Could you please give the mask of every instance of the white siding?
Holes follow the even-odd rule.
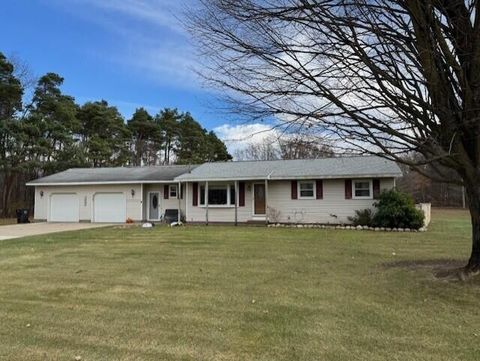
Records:
[[[126,200],[126,216],[136,221],[141,221],[142,202],[141,185],[88,185],[84,186],[35,186],[35,201],[34,218],[37,220],[47,220],[49,196],[54,193],[76,193],[79,198],[80,207],[79,216],[79,221],[92,221],[93,211],[93,197],[95,193],[110,192],[120,192],[125,194]],[[132,188],[135,192],[134,196],[131,195]],[[43,191],[43,197],[39,194]]]
[[[373,208],[374,199],[345,199],[345,180],[341,179],[337,180],[323,180],[323,199],[291,199],[291,181],[277,181],[269,183],[268,207],[280,212],[280,217],[279,222],[306,223],[349,223],[348,217],[353,216],[356,210],[368,208]],[[393,188],[393,178],[381,179],[380,185],[381,190]]]
[[[144,192],[144,220],[148,219],[149,215],[149,203],[148,192],[159,192],[159,209],[160,215],[164,215],[166,209],[176,209],[180,208],[182,216],[186,215],[185,214],[185,193],[183,199],[173,198],[169,196],[167,200],[164,197],[164,184],[146,184],[143,186]],[[177,195],[180,196],[180,191],[181,190],[177,189]],[[178,183],[172,183],[172,185],[177,185],[178,189]]]
[[[279,220],[270,219],[271,222],[276,221],[284,223],[322,223],[326,224],[349,223],[348,217],[353,216],[356,210],[368,208],[373,208],[374,199],[345,199],[345,179],[335,179],[331,180],[323,180],[323,199],[291,199],[291,181],[269,181],[267,201],[270,215],[272,209],[278,212]],[[194,222],[206,222],[206,207],[192,206],[193,187],[189,182],[186,203],[187,221]],[[245,189],[245,207],[238,207],[238,222],[244,222],[255,220],[253,213],[252,182],[246,182]],[[209,222],[234,222],[235,218],[234,207],[225,207],[219,208],[209,207],[208,211],[209,217]],[[385,178],[380,181],[381,190],[394,188],[394,178]]]

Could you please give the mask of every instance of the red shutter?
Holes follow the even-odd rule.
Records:
[[[316,180],[316,199],[323,199],[323,181],[321,180]]]
[[[245,182],[239,182],[239,207],[244,207],[245,205]]]
[[[350,179],[346,179],[345,182],[345,199],[352,199],[352,180]]]
[[[169,185],[164,185],[164,199],[169,199]]]
[[[198,206],[198,184],[199,183],[195,182],[193,183],[192,184],[193,191],[192,194],[192,205],[194,206]]]
[[[378,199],[380,195],[380,179],[373,179],[373,197],[374,199]]]
[[[291,181],[291,199],[296,199],[298,198],[297,191],[297,182],[298,181],[295,180]]]

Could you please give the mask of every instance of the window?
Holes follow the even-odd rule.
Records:
[[[299,199],[313,199],[316,197],[315,192],[315,182],[313,181],[300,181],[302,182],[298,182],[299,194]]]
[[[356,199],[371,199],[372,197],[372,181],[370,180],[354,180],[352,184],[353,188],[353,198]]]
[[[209,185],[208,194],[208,206],[226,206],[235,205],[235,189],[233,185]],[[205,185],[200,186],[199,199],[199,205],[205,206]]]
[[[170,198],[177,198],[177,185],[170,185],[169,188],[169,194]]]

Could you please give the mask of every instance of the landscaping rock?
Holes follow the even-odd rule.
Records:
[[[359,225],[355,228],[358,230],[363,230],[363,227],[360,225]]]

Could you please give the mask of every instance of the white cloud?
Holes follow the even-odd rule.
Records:
[[[184,33],[183,29],[179,24],[176,16],[181,10],[183,5],[180,1],[162,0],[73,0],[74,3],[78,3],[82,6],[89,6],[109,12],[118,14],[122,14],[140,21],[148,22],[156,26],[161,26],[169,28],[171,31],[175,32]]]
[[[242,124],[236,125],[224,124],[215,128],[214,131],[221,140],[225,142],[230,153],[233,154],[238,150],[243,149],[249,145],[254,144],[260,144],[267,138],[274,136],[278,136],[278,131],[271,125],[260,123],[251,123],[249,124]]]

